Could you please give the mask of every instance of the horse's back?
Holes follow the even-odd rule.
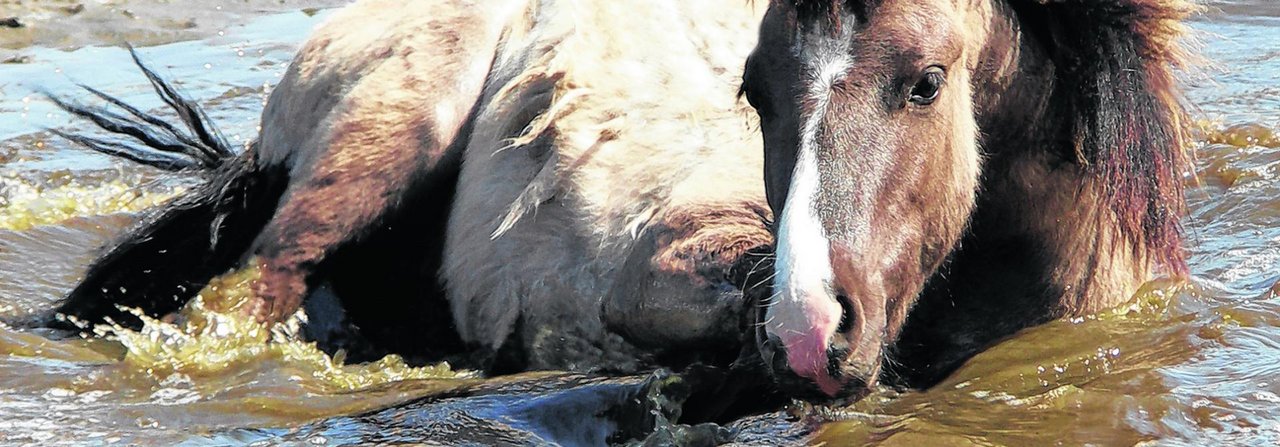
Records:
[[[422,81],[440,72],[466,70],[474,72],[473,78],[483,79],[489,65],[453,68],[452,47],[461,46],[484,47],[475,50],[492,54],[497,35],[510,17],[518,13],[529,0],[471,1],[422,0],[414,1],[362,0],[336,11],[314,30],[290,64],[279,84],[274,89],[263,113],[259,158],[265,164],[286,163],[295,171],[312,163],[314,156],[327,150],[332,139],[357,122],[379,120],[419,123],[429,116],[422,108],[404,111],[389,107],[378,108],[378,113],[368,113],[355,105],[360,101],[415,102],[427,107],[443,92],[422,86]]]
[[[465,155],[447,238],[444,277],[460,334],[469,342],[495,350],[510,340],[518,342],[531,368],[630,367],[638,354],[632,343],[609,330],[600,316],[603,302],[639,240],[660,240],[654,233],[676,231],[660,221],[681,211],[715,214],[720,210],[750,215],[753,242],[765,237],[762,154],[752,111],[736,95],[743,63],[754,42],[760,9],[739,0],[692,2],[668,0],[637,7],[623,2],[539,2],[505,31]]]

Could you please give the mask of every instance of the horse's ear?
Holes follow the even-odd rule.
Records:
[[[1092,175],[1099,178],[1122,229],[1132,241],[1143,243],[1141,249],[1176,273],[1185,273],[1179,219],[1184,209],[1182,173],[1188,166],[1188,120],[1175,72],[1189,57],[1179,42],[1185,34],[1184,21],[1197,7],[1183,0],[1029,0],[1045,13],[1049,46],[1057,74],[1054,103],[1066,105],[1062,113],[1071,123],[1070,133],[1077,161]]]

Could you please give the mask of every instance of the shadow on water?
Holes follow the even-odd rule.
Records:
[[[1152,282],[1127,305],[1094,317],[1055,322],[1025,331],[971,360],[947,381],[925,392],[880,390],[855,405],[838,409],[793,407],[720,426],[671,425],[689,385],[668,373],[612,378],[543,372],[487,379],[443,365],[412,366],[393,356],[369,364],[348,365],[306,344],[199,307],[183,322],[150,321],[140,332],[106,328],[110,339],[58,339],[0,324],[0,445],[166,444],[215,445],[256,443],[321,445],[436,441],[447,444],[543,443],[592,444],[643,435],[647,444],[734,442],[744,445],[782,445],[824,442],[834,445],[1003,445],[1077,444],[1268,445],[1280,443],[1280,289],[1280,77],[1280,3],[1264,0],[1230,0],[1210,3],[1209,12],[1193,23],[1213,64],[1188,80],[1191,100],[1202,116],[1187,228],[1194,280],[1189,284]],[[178,1],[182,8],[115,2],[79,4],[56,0],[5,15],[21,16],[25,26],[0,38],[0,143],[0,321],[15,322],[46,309],[74,283],[97,249],[134,221],[138,213],[184,191],[191,179],[162,174],[76,149],[37,130],[43,127],[71,128],[73,121],[33,94],[36,88],[67,92],[83,82],[150,109],[160,107],[122,49],[107,46],[124,37],[146,46],[141,52],[207,108],[234,142],[254,136],[262,104],[301,40],[326,13],[302,8],[342,2],[252,1],[239,3]],[[240,285],[223,283],[222,295]]]
[[[670,421],[678,418],[681,402],[690,391],[682,380],[665,371],[659,371],[647,376],[611,378],[558,374],[515,380],[504,378],[358,415],[339,417],[293,429],[239,430],[210,438],[215,442],[227,441],[244,442],[264,437],[280,442],[355,444],[393,444],[429,441],[449,445],[598,445],[631,441],[645,445],[715,445],[732,441],[735,434],[731,429],[709,424],[693,427],[672,425]]]

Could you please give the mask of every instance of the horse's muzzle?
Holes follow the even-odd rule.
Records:
[[[878,374],[878,368],[857,367],[865,362],[856,362],[849,341],[850,334],[838,331],[829,335],[824,353],[820,354],[824,379],[825,387],[813,378],[800,376],[790,363],[785,343],[766,328],[767,311],[773,304],[774,291],[769,280],[773,271],[773,258],[770,250],[741,271],[756,273],[759,277],[742,277],[738,283],[752,285],[744,289],[743,323],[744,335],[744,349],[737,363],[763,366],[761,373],[765,373],[773,380],[779,391],[792,397],[814,402],[851,401],[863,397]],[[845,301],[839,304],[846,318],[857,319],[858,307]]]
[[[860,368],[852,367],[845,361],[849,356],[849,350],[837,342],[827,351],[827,366],[822,379],[799,376],[789,363],[785,346],[777,336],[769,336],[759,344],[760,354],[774,382],[780,391],[794,398],[819,403],[849,403],[865,397],[869,390],[869,384],[874,383],[877,372],[874,368]]]

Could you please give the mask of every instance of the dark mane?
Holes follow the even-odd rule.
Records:
[[[841,13],[843,9],[844,0],[786,0],[791,2],[796,9],[798,18],[802,23],[811,22],[816,19],[824,19],[831,25],[832,29],[838,30],[841,25]]]
[[[1195,11],[1194,5],[1183,0],[1036,0],[1047,15],[1053,47],[1051,51],[1058,74],[1054,98],[1070,121],[1070,136],[1075,159],[1093,175],[1101,178],[1106,197],[1124,234],[1142,251],[1177,275],[1186,273],[1180,218],[1184,212],[1183,171],[1189,165],[1187,115],[1174,72],[1188,58],[1179,43],[1185,32],[1182,21]]]

